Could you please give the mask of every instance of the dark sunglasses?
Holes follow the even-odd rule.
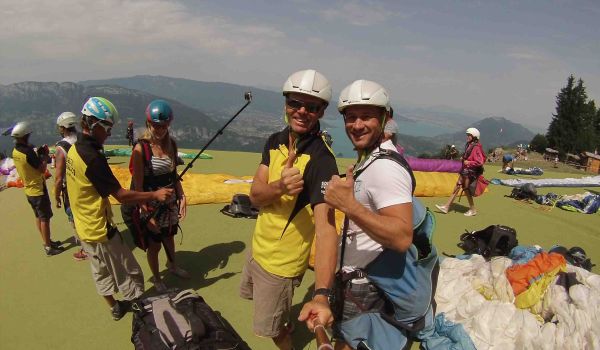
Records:
[[[150,125],[155,129],[164,129],[169,127],[169,124],[167,123],[155,123],[151,122]]]
[[[295,99],[287,98],[286,101],[286,105],[290,108],[296,111],[303,107],[304,107],[307,112],[312,113],[316,113],[320,111],[322,109],[323,105],[319,103],[313,103],[300,101]]]
[[[91,126],[91,130],[92,129],[97,125],[101,126],[105,131],[106,133],[110,133],[112,128],[112,124],[107,123],[100,120],[99,120]]]

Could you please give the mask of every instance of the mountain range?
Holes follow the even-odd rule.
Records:
[[[211,145],[212,149],[254,151],[260,151],[265,138],[270,134],[284,127],[282,97],[281,93],[247,86],[217,82],[206,82],[160,76],[134,76],[134,77],[59,83],[53,82],[25,82],[0,86],[0,127],[7,127],[19,120],[33,120],[36,130],[33,143],[54,143],[58,137],[54,124],[56,116],[64,111],[79,111],[87,96],[104,96],[116,105],[122,120],[133,120],[138,133],[144,130],[144,111],[148,102],[157,98],[163,98],[171,104],[175,113],[175,121],[172,126],[172,132],[180,147],[201,148],[216,132],[244,103],[243,93],[252,90],[253,102]],[[399,139],[410,155],[437,154],[445,144],[463,145],[465,141],[464,130],[471,125],[481,130],[483,146],[488,149],[498,146],[529,142],[535,134],[521,125],[501,117],[478,118],[462,112],[437,108],[412,108],[395,105],[395,119],[400,127]],[[334,148],[338,154],[353,158],[352,146],[345,136],[341,119],[332,102],[323,120],[323,128],[330,130],[335,135]],[[114,129],[110,143],[125,144],[126,122],[120,122]],[[0,139],[0,150],[8,150],[13,146],[10,138],[4,137]]]

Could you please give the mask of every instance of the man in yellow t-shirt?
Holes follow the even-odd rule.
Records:
[[[104,142],[109,136],[114,123],[119,114],[111,102],[101,97],[90,97],[83,106],[81,120],[82,132],[67,154],[66,164],[67,188],[77,233],[81,241],[82,247],[90,258],[91,270],[97,291],[109,305],[114,320],[119,320],[128,312],[132,300],[141,296],[144,291],[144,280],[141,268],[112,221],[112,213],[108,196],[111,195],[121,203],[143,203],[151,200],[164,201],[172,195],[173,189],[163,188],[153,192],[140,192],[123,189],[112,172],[105,157],[101,152]],[[124,300],[117,301],[113,295],[120,292]]]
[[[48,151],[48,147],[45,145],[39,148],[37,153],[29,142],[29,138],[32,131],[30,124],[27,122],[19,122],[11,129],[11,135],[15,140],[15,146],[12,155],[19,176],[23,182],[26,197],[34,212],[36,226],[42,237],[45,252],[47,256],[51,256],[59,254],[64,251],[60,241],[51,241],[50,220],[53,214],[44,176],[47,167]]]
[[[252,247],[244,267],[240,292],[241,297],[254,300],[254,333],[259,336],[272,338],[278,349],[292,349],[289,319],[294,288],[298,286],[308,265],[309,252],[313,239],[327,232],[335,234],[334,213],[325,202],[323,196],[324,187],[329,179],[338,173],[334,154],[321,136],[319,122],[331,97],[331,87],[326,78],[315,70],[304,70],[292,74],[284,84],[283,91],[285,98],[285,119],[288,125],[285,129],[270,136],[265,145],[261,162],[255,174],[250,194],[251,202],[260,208],[252,242]],[[325,247],[329,252],[336,247]],[[318,243],[317,250],[324,248]]]

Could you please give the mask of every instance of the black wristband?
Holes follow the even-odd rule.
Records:
[[[327,288],[317,288],[313,293],[312,299],[313,297],[313,299],[318,295],[322,295],[328,297],[331,295],[331,289]]]

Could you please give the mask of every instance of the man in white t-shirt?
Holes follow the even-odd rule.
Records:
[[[325,199],[327,204],[345,213],[348,223],[345,245],[340,240],[338,244],[342,249],[341,258],[336,254],[321,255],[317,246],[316,264],[315,268],[316,276],[314,299],[303,306],[299,319],[306,322],[309,328],[333,325],[337,340],[336,349],[345,349],[356,348],[364,337],[360,334],[348,334],[340,329],[340,325],[360,314],[362,308],[343,306],[343,315],[333,315],[328,300],[333,284],[336,261],[341,259],[342,271],[348,275],[365,268],[386,249],[401,253],[406,252],[411,246],[413,239],[413,226],[412,183],[411,174],[395,160],[380,158],[375,161],[377,154],[384,150],[397,151],[391,141],[383,141],[384,124],[390,109],[388,93],[382,86],[372,81],[358,80],[351,84],[342,91],[337,108],[344,117],[346,132],[358,152],[358,163],[347,171],[345,180],[334,175],[326,188]],[[356,275],[351,281],[353,297],[358,299],[368,309],[381,299],[378,290],[362,275]],[[322,238],[317,244],[324,244],[328,241],[338,242],[338,236]],[[371,332],[376,328],[366,323],[367,332]]]

